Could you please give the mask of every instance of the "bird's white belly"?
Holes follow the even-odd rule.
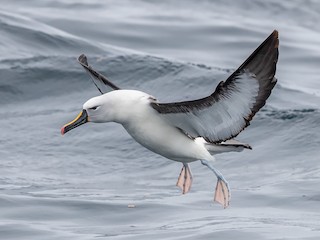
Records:
[[[190,162],[195,161],[201,159],[210,159],[211,155],[205,148],[203,145],[197,143],[192,139],[187,136],[178,129],[168,124],[162,119],[156,116],[151,119],[150,118],[137,124],[136,122],[131,122],[123,125],[129,134],[139,143],[148,149],[169,159],[181,162]]]

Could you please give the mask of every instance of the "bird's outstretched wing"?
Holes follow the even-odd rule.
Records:
[[[90,76],[93,81],[93,82],[100,92],[102,94],[103,94],[112,90],[119,90],[120,88],[118,87],[110,81],[104,76],[100,73],[92,68],[92,67],[88,65],[87,58],[84,54],[82,54],[78,57],[78,61]]]
[[[214,143],[228,140],[238,135],[245,127],[249,125],[249,122],[253,117],[265,103],[277,81],[274,76],[276,71],[276,66],[278,58],[278,48],[279,42],[278,37],[278,33],[275,29],[272,34],[260,45],[238,69],[225,81],[220,82],[216,89],[210,96],[200,99],[191,101],[168,103],[151,102],[151,106],[164,118],[173,125],[185,132],[192,137],[203,137],[206,141]]]

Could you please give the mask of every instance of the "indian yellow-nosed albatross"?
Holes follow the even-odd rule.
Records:
[[[275,75],[278,56],[278,33],[275,29],[272,34],[260,45],[238,69],[230,75],[226,81],[221,81],[211,95],[197,100],[168,103],[160,103],[152,95],[136,90],[122,90],[101,74],[88,65],[86,56],[82,54],[77,60],[90,75],[94,83],[102,95],[90,99],[83,105],[83,109],[75,119],[61,128],[61,135],[87,122],[103,123],[108,122],[115,122],[121,124],[136,141],[146,148],[171,160],[181,162],[183,166],[176,185],[181,188],[183,195],[190,190],[192,183],[192,174],[188,163],[199,160],[204,165],[214,172],[217,178],[214,200],[221,204],[226,208],[229,204],[230,198],[230,189],[228,183],[219,171],[212,166],[213,155],[225,152],[238,151],[245,149],[251,149],[250,145],[239,142],[234,139],[241,131],[248,126],[250,121],[258,110],[263,107],[277,81]]]

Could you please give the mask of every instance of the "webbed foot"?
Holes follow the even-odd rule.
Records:
[[[230,198],[231,198],[229,186],[228,182],[223,178],[222,179],[219,175],[217,182],[215,190],[214,201],[218,202],[219,203],[225,208],[226,208],[229,206]]]
[[[185,194],[190,191],[193,179],[191,171],[188,164],[186,163],[184,163],[181,171],[176,185],[182,190],[182,194]]]
[[[227,208],[229,205],[231,197],[231,193],[228,182],[226,181],[221,173],[211,165],[209,161],[205,160],[201,160],[201,163],[209,168],[216,176],[218,180],[217,181],[216,187],[215,190],[214,201],[218,202],[219,203],[225,208]]]

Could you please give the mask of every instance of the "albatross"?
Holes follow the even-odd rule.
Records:
[[[197,100],[167,103],[161,103],[154,97],[142,91],[121,89],[88,64],[87,57],[83,54],[79,56],[78,61],[87,72],[102,95],[90,99],[84,103],[82,110],[76,118],[61,128],[61,135],[87,122],[99,123],[114,122],[121,124],[133,139],[148,149],[171,160],[182,163],[182,168],[176,185],[181,188],[183,195],[190,191],[193,179],[189,164],[190,162],[199,161],[213,172],[217,178],[214,200],[219,203],[225,208],[229,206],[231,196],[229,184],[224,177],[213,165],[215,154],[235,151],[239,152],[245,149],[252,149],[249,144],[242,143],[234,139],[239,133],[247,127],[254,116],[265,104],[277,81],[275,77],[279,43],[277,30],[274,30],[268,38],[245,60],[243,64],[230,75],[225,81],[221,81],[211,95]]]

